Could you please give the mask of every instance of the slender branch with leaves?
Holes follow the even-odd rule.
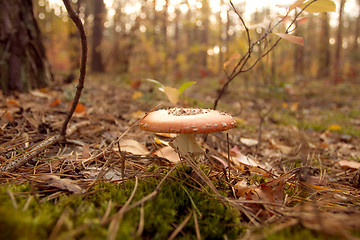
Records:
[[[277,22],[273,26],[269,26],[267,30],[262,36],[255,41],[252,41],[249,30],[243,17],[237,10],[232,1],[230,0],[230,4],[233,10],[240,19],[241,23],[245,30],[248,44],[248,48],[245,54],[241,57],[233,68],[229,71],[224,70],[227,80],[218,93],[218,95],[214,103],[213,108],[216,110],[218,103],[226,91],[229,85],[238,75],[242,73],[247,72],[253,69],[261,59],[268,55],[278,44],[282,39],[288,40],[294,43],[298,44],[303,45],[303,39],[289,34],[291,29],[295,24],[301,14],[305,11],[312,12],[316,12],[335,11],[335,3],[331,0],[321,0],[323,1],[315,0],[307,0],[309,1],[302,0],[298,0],[293,3],[288,9],[287,13]],[[276,35],[279,37],[274,43],[265,45],[265,51],[259,56],[251,63],[249,63],[255,46],[262,42],[266,40],[270,35]],[[275,33],[274,30],[277,27],[288,18],[291,11],[298,7],[301,9],[294,17],[283,33]],[[234,58],[229,61],[236,59]]]

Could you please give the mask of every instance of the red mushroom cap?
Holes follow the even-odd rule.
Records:
[[[237,124],[233,117],[225,113],[214,110],[209,109],[187,108],[170,108],[168,109],[163,109],[151,112],[140,121],[139,124],[140,128],[146,131],[149,131],[163,133],[172,133],[195,134],[207,133],[223,131],[232,128]]]

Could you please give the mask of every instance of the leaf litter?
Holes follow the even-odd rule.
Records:
[[[359,177],[359,139],[353,136],[347,137],[337,133],[342,127],[338,124],[333,124],[324,131],[303,131],[294,126],[278,125],[268,120],[260,142],[256,132],[238,128],[229,132],[229,147],[225,133],[210,134],[203,146],[207,149],[206,158],[195,164],[189,155],[185,157],[185,161],[192,166],[199,182],[210,187],[210,194],[244,215],[243,224],[249,227],[246,236],[255,237],[262,225],[277,226],[272,228],[271,234],[284,228],[299,224],[309,229],[344,238],[352,239],[351,232],[360,228],[360,222],[355,220],[360,218]],[[96,182],[107,181],[116,184],[120,184],[129,179],[152,176],[148,169],[155,164],[165,171],[172,169],[179,164],[184,164],[182,158],[167,145],[175,136],[165,134],[154,135],[141,131],[137,127],[129,128],[151,107],[141,99],[147,93],[141,86],[135,90],[144,92],[134,99],[133,92],[121,89],[110,84],[101,84],[97,81],[89,81],[86,94],[90,102],[82,102],[79,111],[73,116],[72,125],[81,124],[64,144],[51,146],[37,156],[12,171],[1,173],[0,185],[12,184],[33,183],[40,188],[52,190],[52,195],[45,196],[55,198],[62,194],[87,194]],[[0,167],[29,153],[45,139],[49,138],[59,131],[70,100],[65,99],[64,88],[52,87],[29,93],[18,93],[10,97],[3,97],[0,101]],[[257,126],[253,105],[249,103],[238,117],[245,120],[247,125]],[[173,232],[174,236],[180,232],[195,212],[190,212],[188,216]],[[221,195],[214,182],[220,182],[228,186],[227,195]],[[118,217],[113,216],[109,229],[114,227]],[[152,199],[152,194],[139,201],[143,203]],[[206,175],[199,165],[209,171]],[[270,234],[264,230],[261,234]],[[133,205],[140,206],[140,202]],[[119,216],[125,214],[125,210]]]

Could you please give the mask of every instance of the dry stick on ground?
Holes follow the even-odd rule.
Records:
[[[50,146],[58,142],[62,137],[63,136],[57,135],[50,137],[42,141],[38,144],[27,149],[23,155],[17,155],[13,158],[9,159],[9,162],[5,164],[0,167],[0,177],[5,176],[7,171],[7,173],[12,172],[17,168],[23,165],[38,155]],[[89,121],[85,121],[74,125],[70,127],[67,131],[67,135],[71,135],[78,129],[82,127],[90,124],[90,122]]]
[[[5,172],[10,172],[14,171],[18,167],[23,165],[46,149],[48,147],[56,143],[61,140],[65,140],[66,134],[70,134],[74,132],[78,128],[84,125],[82,122],[81,125],[75,125],[76,127],[71,129],[71,131],[67,131],[67,127],[70,120],[72,116],[79,101],[84,84],[86,71],[87,53],[87,42],[85,32],[81,21],[78,15],[72,7],[69,0],[63,0],[65,6],[68,12],[70,17],[73,21],[78,29],[81,39],[82,48],[82,52],[80,72],[79,83],[77,87],[77,91],[75,96],[71,107],[63,124],[60,134],[46,139],[38,144],[34,147],[29,149],[30,151],[22,156],[16,158],[15,160],[1,166],[0,169],[0,177],[6,175]],[[85,125],[89,125],[87,121]]]
[[[255,67],[259,61],[270,53],[277,45],[281,40],[281,38],[277,39],[273,45],[268,44],[271,46],[252,63],[246,68],[247,64],[251,57],[254,47],[259,43],[264,40],[270,35],[271,35],[273,30],[288,17],[290,11],[288,11],[286,15],[279,20],[274,26],[268,28],[268,30],[258,39],[254,42],[252,42],[250,37],[249,30],[242,16],[238,12],[232,2],[233,1],[229,1],[231,6],[239,18],[246,32],[248,44],[248,49],[246,53],[242,56],[236,65],[232,70],[230,74],[224,69],[227,78],[227,82],[223,86],[218,93],[218,95],[214,103],[213,109],[216,109],[219,101],[226,91],[230,83],[241,73],[249,71]],[[298,18],[308,6],[317,1],[318,0],[314,0],[310,2],[296,14],[294,18],[284,32],[287,34],[290,32],[290,29]]]

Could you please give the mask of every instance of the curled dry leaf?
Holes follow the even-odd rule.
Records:
[[[360,162],[353,161],[349,160],[340,160],[338,163],[340,167],[346,170],[349,169],[353,169],[355,170],[360,168]]]
[[[147,148],[144,145],[137,141],[132,139],[124,139],[120,141],[120,145],[121,151],[123,151],[131,153],[137,155],[145,155],[149,154],[149,152]],[[116,147],[115,150],[118,150]]]
[[[58,176],[52,175],[44,175],[46,176],[42,176],[41,179],[46,181],[48,186],[57,188],[59,189],[68,191],[76,194],[80,194],[83,193],[83,189],[72,181],[73,180],[67,179],[62,179]]]
[[[175,151],[172,147],[168,146],[166,146],[156,151],[155,154],[156,156],[161,157],[168,159],[171,163],[176,163],[180,161],[179,155]]]

